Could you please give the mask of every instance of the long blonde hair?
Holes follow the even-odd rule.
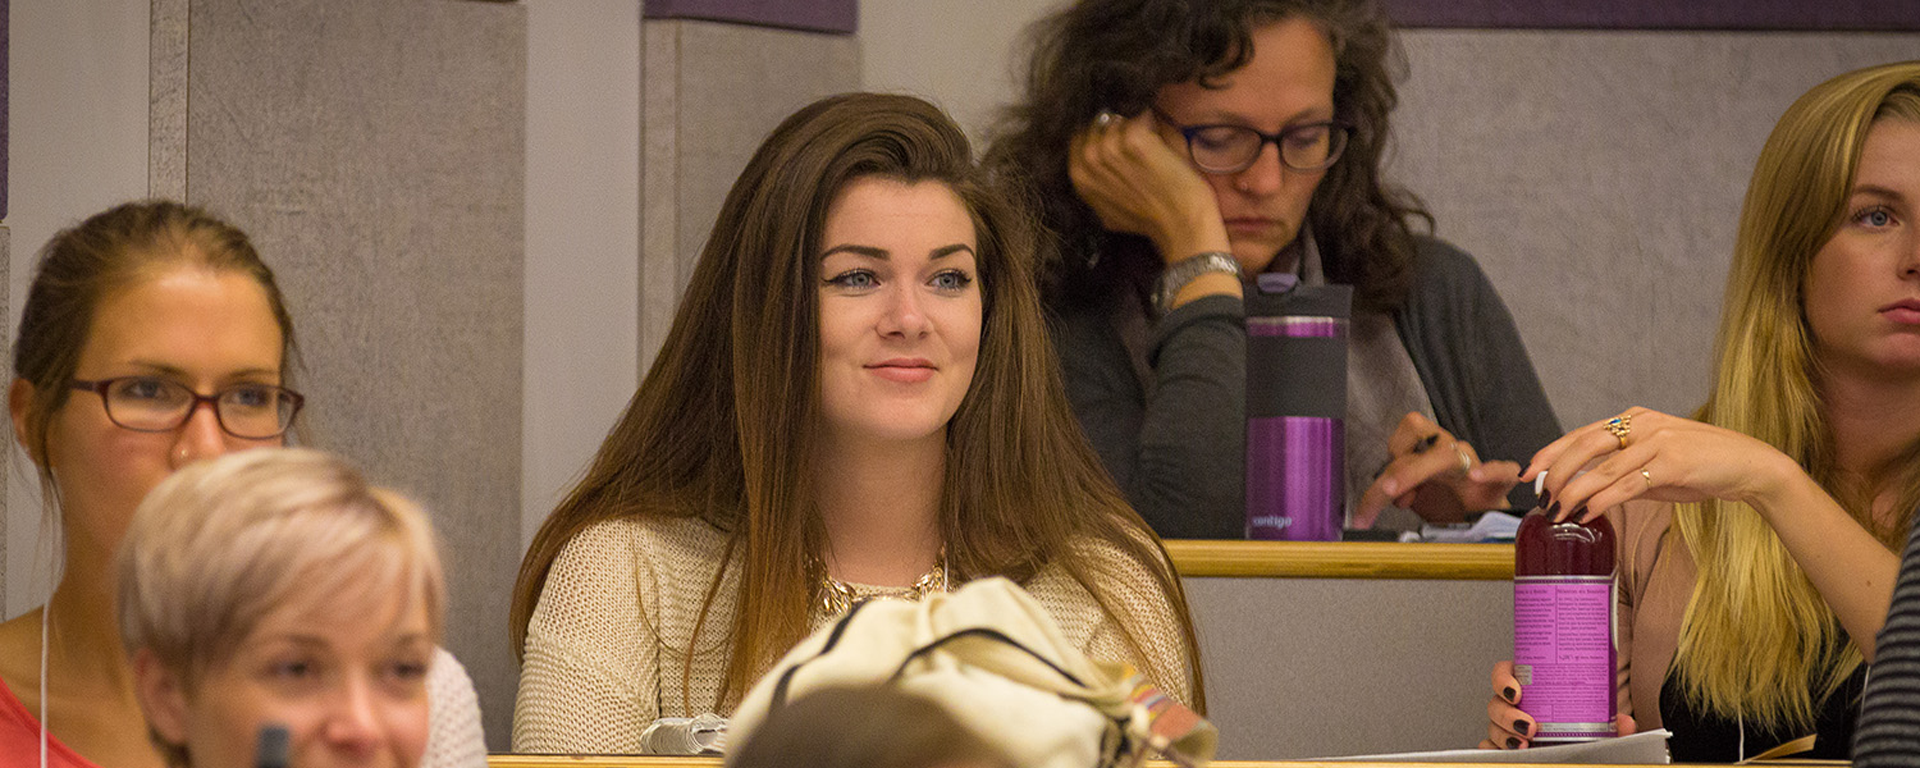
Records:
[[[1904,536],[1920,498],[1919,443],[1860,482],[1842,480],[1833,458],[1833,439],[1818,392],[1819,365],[1803,310],[1804,286],[1814,256],[1835,234],[1856,174],[1867,132],[1877,118],[1920,120],[1920,60],[1874,67],[1837,76],[1804,94],[1783,115],[1761,152],[1744,204],[1717,340],[1716,377],[1711,397],[1696,415],[1699,420],[1754,436],[1792,457],[1861,524],[1892,550]],[[1679,506],[1674,517],[1679,533],[1698,565],[1699,576],[1682,623],[1674,665],[1685,697],[1700,711],[1773,725],[1810,726],[1817,702],[1832,694],[1862,663],[1861,651],[1846,636],[1832,611],[1768,525],[1747,505],[1719,500]],[[1874,488],[1897,487],[1895,520],[1874,520]]]

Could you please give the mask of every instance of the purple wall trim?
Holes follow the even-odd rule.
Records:
[[[845,34],[857,32],[858,0],[642,0],[643,17],[649,19],[697,19]]]
[[[1399,27],[1654,30],[1920,31],[1920,2],[1911,0],[1599,0],[1384,0],[1384,6]]]

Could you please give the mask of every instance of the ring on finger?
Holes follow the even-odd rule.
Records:
[[[1114,112],[1103,110],[1096,115],[1094,122],[1094,126],[1104,128],[1119,119],[1119,116]]]
[[[1642,468],[1640,472],[1646,485],[1647,490],[1652,490],[1654,486],[1649,470]]]
[[[1457,476],[1464,477],[1470,472],[1473,466],[1472,458],[1462,446],[1463,445],[1457,440],[1453,442],[1453,448],[1459,461],[1459,465],[1455,473]]]
[[[1627,438],[1631,431],[1631,415],[1624,413],[1605,422],[1604,429],[1618,440],[1618,449],[1623,450],[1628,447]]]

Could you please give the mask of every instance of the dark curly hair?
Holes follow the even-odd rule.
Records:
[[[1335,118],[1355,127],[1347,149],[1317,187],[1308,214],[1330,281],[1356,286],[1356,309],[1388,313],[1404,304],[1415,247],[1411,224],[1417,218],[1430,231],[1433,219],[1415,196],[1380,179],[1380,162],[1389,140],[1388,115],[1398,102],[1394,82],[1406,69],[1386,16],[1375,0],[1083,0],[1037,23],[1028,31],[1031,60],[1024,100],[1003,115],[985,162],[998,176],[1026,183],[1040,202],[1040,214],[1054,238],[1054,254],[1044,276],[1050,301],[1065,303],[1092,301],[1128,287],[1144,294],[1163,266],[1150,241],[1141,236],[1107,231],[1073,189],[1067,170],[1070,138],[1104,109],[1132,115],[1147,109],[1158,91],[1166,85],[1194,80],[1205,86],[1246,64],[1252,55],[1251,33],[1257,28],[1289,18],[1306,18],[1327,33],[1336,56]]]

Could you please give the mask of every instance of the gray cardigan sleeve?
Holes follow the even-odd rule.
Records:
[[[1243,302],[1236,297],[1216,296],[1195,300],[1169,313],[1152,328],[1148,355],[1154,378],[1149,392],[1136,375],[1131,357],[1103,306],[1065,311],[1054,318],[1054,329],[1070,402],[1090,442],[1136,510],[1163,538],[1244,538],[1245,334]]]

